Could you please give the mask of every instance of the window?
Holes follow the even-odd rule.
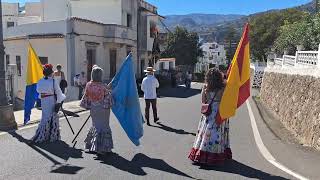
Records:
[[[48,57],[39,57],[39,59],[42,65],[48,64]]]
[[[6,54],[5,58],[6,56],[6,68],[8,68],[8,66],[10,63],[10,55]]]
[[[132,18],[131,14],[127,14],[127,27],[132,27]]]
[[[173,62],[169,62],[169,69],[172,70],[174,69],[174,63]]]
[[[220,52],[218,52],[218,56],[220,56]]]
[[[163,70],[164,68],[164,62],[160,62],[160,70]]]
[[[7,28],[12,27],[14,27],[14,22],[7,22]]]
[[[22,71],[21,66],[21,56],[16,56],[17,73],[19,77],[20,76],[21,76],[22,73],[20,72]]]

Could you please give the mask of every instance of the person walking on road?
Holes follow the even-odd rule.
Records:
[[[159,122],[159,118],[157,114],[157,93],[156,91],[158,87],[159,89],[159,84],[158,80],[154,77],[154,73],[155,71],[152,67],[148,67],[145,71],[147,73],[147,77],[144,78],[142,82],[141,89],[144,93],[144,97],[146,105],[145,112],[145,117],[147,121],[147,125],[151,126],[150,125],[149,116],[150,112],[149,114],[150,105],[152,105],[153,115],[155,124],[158,120]]]
[[[32,142],[37,143],[48,142],[52,142],[60,140],[59,119],[57,113],[61,106],[62,101],[64,101],[66,97],[62,92],[56,80],[54,80],[53,75],[54,71],[52,70],[53,66],[50,64],[45,64],[43,71],[44,77],[37,83],[37,87],[36,89],[39,94],[39,98],[41,99],[42,111],[42,115],[40,123],[37,128],[35,136],[32,138]]]
[[[173,70],[171,73],[171,86],[172,88],[176,88],[176,83],[177,85],[176,80],[176,74]]]
[[[109,124],[110,114],[110,110],[113,104],[113,101],[111,91],[111,85],[106,86],[102,83],[103,71],[100,67],[96,66],[92,69],[91,76],[91,81],[87,83],[85,89],[84,94],[81,100],[80,106],[86,109],[90,109],[90,113],[92,118],[92,126],[89,131],[85,140],[85,149],[89,150],[90,152],[97,153],[98,156],[102,156],[110,153],[113,148],[112,132]]]
[[[192,78],[192,74],[187,71],[186,75],[185,84],[187,89],[190,89],[191,87]]]
[[[77,86],[79,89],[79,93],[78,98],[80,101],[83,95],[83,91],[86,85],[87,81],[85,75],[85,73],[83,72],[81,72],[81,75],[79,74],[76,75],[74,79],[74,83],[76,87]],[[97,67],[96,65],[95,67]]]
[[[56,71],[54,72],[54,76],[55,82],[56,80],[61,89],[62,93],[65,93],[65,90],[67,86],[67,81],[66,81],[64,72],[62,71],[62,67],[59,63],[56,67]]]
[[[223,163],[225,160],[232,159],[232,154],[230,146],[229,135],[229,122],[228,120],[220,124],[216,124],[216,117],[218,110],[219,105],[222,97],[224,88],[224,84],[223,77],[221,73],[218,69],[213,68],[208,70],[205,77],[205,84],[202,90],[202,106],[201,111],[203,115],[202,116],[199,123],[197,135],[192,149],[188,157],[192,161],[197,164],[204,165],[214,165]]]

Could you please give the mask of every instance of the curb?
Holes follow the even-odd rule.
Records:
[[[21,124],[23,125],[18,125],[18,129],[22,127],[26,127],[31,125],[38,124],[39,123],[41,119],[39,119],[31,121],[25,125]],[[83,109],[79,110],[73,112],[75,113],[79,113],[84,112],[89,110]],[[59,118],[64,117],[64,116],[65,115],[61,114],[60,113]]]
[[[290,143],[294,144],[301,145],[299,142],[293,135],[282,123],[277,116],[267,108],[265,107],[261,101],[256,99],[256,96],[252,96],[252,100],[258,111],[259,115],[268,128],[276,138],[285,143]]]

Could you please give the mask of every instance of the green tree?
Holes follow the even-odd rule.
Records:
[[[252,56],[255,59],[259,61],[267,61],[267,53],[269,52],[275,41],[278,37],[280,33],[280,27],[286,23],[292,23],[297,22],[305,18],[308,14],[304,12],[294,9],[286,9],[286,10],[270,12],[251,17],[249,21],[250,21],[251,30],[250,33],[250,44]]]
[[[280,33],[274,44],[275,49],[280,53],[284,51],[284,50],[288,50],[292,52],[294,52],[297,45],[302,45],[305,49],[306,50],[314,50],[318,49],[318,47],[320,40],[320,15],[318,14],[316,15],[310,15],[306,17],[306,18],[299,21],[298,22],[290,23],[286,21],[284,25],[280,27]]]
[[[174,32],[170,33],[169,34],[168,39],[167,46],[161,56],[164,57],[172,57],[176,58],[176,64],[179,65],[192,65],[196,64],[198,56],[202,56],[202,50],[200,49],[199,38],[198,34],[194,32],[188,32],[185,28],[179,27],[177,27]]]
[[[224,39],[226,52],[226,57],[228,61],[228,65],[230,64],[232,60],[235,53],[237,47],[236,45],[239,41],[240,38],[236,30],[233,26],[229,26],[225,36]]]

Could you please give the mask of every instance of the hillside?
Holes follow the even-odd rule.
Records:
[[[280,10],[269,10],[271,11],[262,12],[254,14],[248,16],[240,15],[229,15],[207,14],[199,14],[177,15],[172,15],[166,16],[164,22],[169,29],[173,30],[177,26],[181,26],[186,28],[190,31],[193,31],[198,33],[204,41],[216,41],[220,42],[223,41],[225,35],[229,27],[231,26],[235,28],[238,36],[240,36],[243,26],[250,18],[261,15],[261,14],[268,13],[276,11],[282,11]],[[311,2],[294,8],[299,10],[314,13],[315,11],[315,0]]]

